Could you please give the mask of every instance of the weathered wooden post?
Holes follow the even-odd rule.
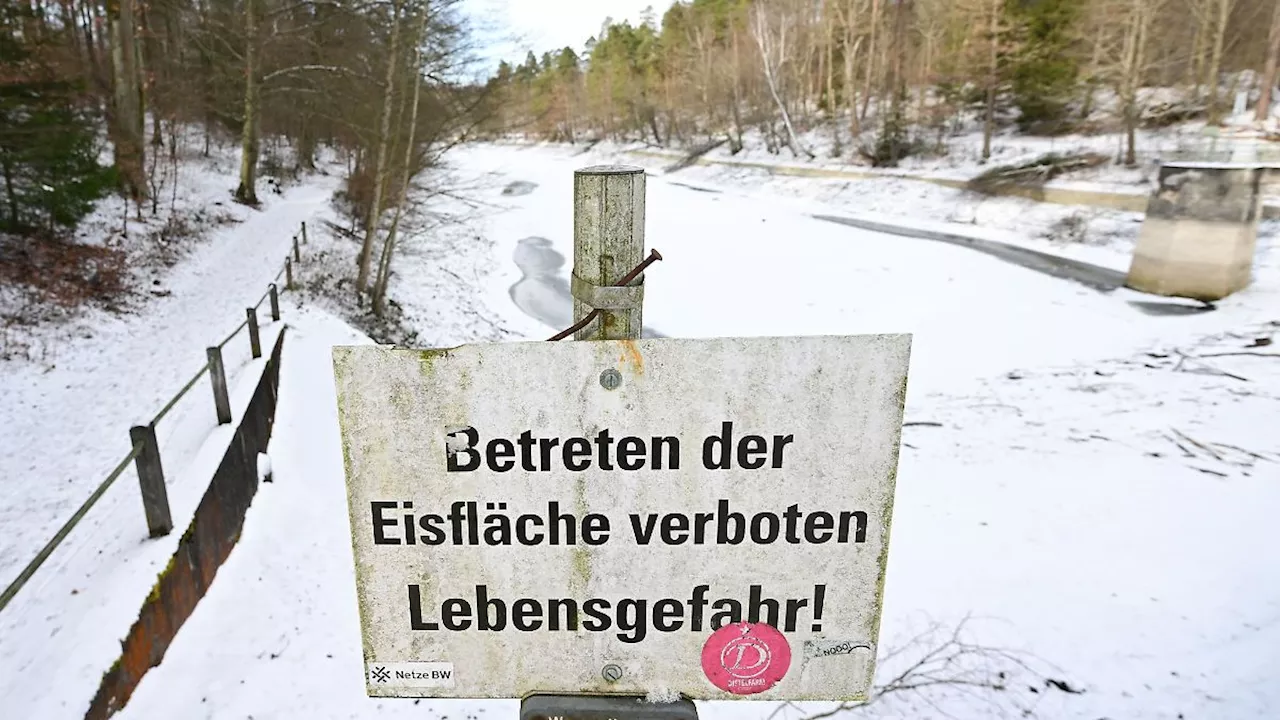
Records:
[[[645,174],[642,167],[615,165],[587,167],[574,172],[574,265],[571,280],[575,324],[594,310],[601,310],[600,316],[575,333],[574,340],[640,339],[642,327],[643,276],[634,279],[625,287],[609,287],[642,262],[644,250]]]
[[[260,342],[259,329],[255,308],[251,307],[246,309],[248,334],[250,342],[252,358],[257,359],[261,357],[262,353]]]
[[[301,231],[302,243],[305,244],[307,243],[307,232],[306,223],[304,220],[301,224]]]
[[[269,284],[269,295],[272,321],[277,323],[280,319],[280,316],[278,294],[278,289],[275,283]]]
[[[300,254],[298,234],[295,234],[292,239],[292,243],[293,257],[294,261],[300,262]]]
[[[133,426],[129,432],[132,443],[139,447],[135,460],[135,466],[139,481],[146,519],[150,537],[154,538],[166,535],[172,530],[173,526],[154,425]]]
[[[286,264],[285,268],[286,272],[286,290],[293,290],[293,283],[292,260],[290,257],[286,257]]]
[[[217,417],[219,424],[226,424],[232,421],[225,371],[220,347],[215,346],[207,348],[208,366],[213,392]]]

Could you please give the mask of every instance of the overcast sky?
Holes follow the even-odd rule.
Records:
[[[486,29],[481,35],[488,47],[484,53],[490,66],[495,66],[500,59],[520,61],[530,49],[538,55],[545,51],[569,46],[580,52],[587,38],[598,34],[604,20],[609,16],[616,21],[627,20],[637,24],[645,7],[652,6],[657,21],[671,4],[673,0],[473,0],[473,15]]]

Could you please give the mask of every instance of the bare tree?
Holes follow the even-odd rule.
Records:
[[[1280,62],[1280,2],[1277,2],[1274,9],[1269,33],[1269,42],[1263,70],[1260,79],[1260,96],[1256,108],[1256,119],[1261,122],[1267,120],[1270,113],[1272,97],[1275,89],[1277,77],[1277,67]]]
[[[784,67],[788,59],[788,41],[792,17],[786,12],[769,13],[766,2],[757,2],[751,9],[752,22],[751,31],[760,55],[765,82],[783,122],[787,135],[787,144],[795,157],[803,155],[811,159],[815,155],[800,143],[784,97],[785,89],[781,87]]]
[[[145,112],[139,50],[136,33],[138,23],[137,0],[108,0],[107,7],[113,87],[110,121],[116,156],[115,163],[129,195],[136,202],[139,218],[142,212],[141,203],[147,193],[144,129]]]
[[[1131,167],[1136,166],[1136,129],[1139,119],[1138,95],[1146,67],[1149,33],[1153,18],[1159,11],[1165,0],[1127,0],[1128,6],[1124,22],[1124,35],[1119,66],[1118,95],[1121,103],[1126,145],[1124,163]]]
[[[1192,0],[1191,8],[1196,19],[1210,33],[1206,46],[1209,52],[1208,64],[1204,81],[1209,90],[1209,121],[1216,124],[1221,121],[1223,109],[1220,94],[1220,76],[1229,20],[1238,0]]]
[[[257,28],[257,16],[255,0],[244,0],[245,8],[245,35],[244,66],[245,83],[240,180],[235,195],[236,201],[250,205],[258,205],[256,193],[256,173],[259,157],[259,134],[258,130],[259,106],[259,70],[257,60],[258,49]]]
[[[383,246],[378,271],[373,290],[372,304],[375,315],[382,316],[385,305],[385,298],[390,272],[391,261],[394,251],[401,219],[414,167],[415,142],[423,67],[421,47],[424,40],[428,19],[428,9],[423,9],[420,27],[415,37],[414,74],[414,88],[410,102],[411,109],[408,135],[405,145],[403,162],[398,196],[391,226]]]
[[[987,36],[988,51],[987,56],[986,99],[984,113],[982,159],[984,163],[990,159],[992,137],[994,133],[996,106],[999,82],[999,60],[1001,21],[1003,0],[987,0],[988,29]]]
[[[382,197],[387,174],[387,158],[393,102],[393,92],[399,48],[400,14],[400,3],[393,0],[391,9],[392,17],[390,47],[387,61],[381,118],[377,141],[377,156],[373,180],[373,198],[366,218],[364,239],[358,261],[358,272],[356,282],[356,293],[363,293],[368,285],[374,239],[382,209]]]

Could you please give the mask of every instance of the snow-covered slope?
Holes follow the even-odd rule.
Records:
[[[797,179],[789,198],[755,178],[664,176],[654,167],[648,194],[648,242],[666,257],[647,274],[646,322],[664,334],[682,337],[910,331],[915,338],[892,546],[881,645],[911,663],[964,623],[968,641],[984,646],[977,674],[1007,672],[1001,692],[953,684],[889,697],[866,713],[878,717],[1271,718],[1280,703],[1280,689],[1270,679],[1280,641],[1280,565],[1267,554],[1280,504],[1280,448],[1271,419],[1280,414],[1280,364],[1255,341],[1280,335],[1280,259],[1273,225],[1261,239],[1255,284],[1207,313],[1123,290],[1104,293],[955,246],[859,230],[815,219],[813,213],[858,212],[857,198],[835,204],[818,183]],[[334,316],[290,304],[272,459],[275,479],[254,501],[240,543],[160,666],[147,675],[122,717],[485,717],[514,712],[514,703],[370,700],[363,695],[360,645],[329,348],[368,340]],[[423,234],[398,261],[391,293],[432,346],[496,339],[542,339],[560,328],[520,314],[510,295],[532,267],[518,250],[543,252],[540,301],[553,306],[572,255],[572,169],[621,157],[563,149],[474,146],[451,157],[480,212],[446,242]],[[113,587],[135,588],[163,555],[163,543],[106,546],[124,586],[83,575],[100,546],[87,542],[32,591],[19,613],[0,616],[4,708],[24,717],[78,718],[120,630],[112,626],[139,597],[111,600]],[[204,438],[214,422],[200,391],[173,431]],[[265,283],[233,262],[192,263],[193,288],[201,277]],[[705,704],[706,717],[765,719],[775,708],[749,704]],[[884,193],[881,213],[919,220],[915,198]],[[216,314],[191,305],[192,326],[225,316],[232,327],[255,294]],[[165,353],[195,353],[225,331],[200,329]],[[1089,259],[1123,268],[1123,245],[1112,245]],[[320,213],[327,186],[294,190]],[[121,514],[143,526],[135,498],[120,492]],[[194,474],[223,431],[217,429],[188,464]],[[775,720],[794,719],[819,707],[783,708]],[[1010,230],[1006,240],[1051,248]],[[236,235],[237,253],[252,254],[251,241]],[[66,405],[56,418],[35,418],[42,424],[66,423]],[[108,354],[101,367],[114,367],[124,355]]]
[[[658,331],[681,336],[844,333],[886,330],[916,332],[908,408],[908,427],[901,461],[882,644],[913,660],[928,650],[932,637],[912,645],[922,627],[966,624],[969,641],[1018,653],[1030,670],[992,651],[988,669],[1008,673],[1004,690],[984,692],[954,684],[889,698],[868,714],[881,717],[1270,718],[1280,703],[1280,689],[1269,679],[1280,637],[1280,571],[1265,551],[1280,504],[1280,448],[1268,422],[1280,409],[1280,363],[1245,353],[1256,338],[1276,336],[1278,275],[1274,259],[1265,259],[1254,286],[1207,314],[1151,315],[1136,292],[1101,293],[958,248],[820,223],[787,204],[757,194],[696,192],[655,177],[650,179],[648,239],[667,258],[647,275],[646,318]],[[242,541],[163,664],[146,678],[124,715],[138,719],[196,713],[206,717],[485,717],[514,712],[514,703],[370,700],[362,695],[359,637],[328,348],[349,338],[348,330],[306,324],[286,348],[277,435],[271,448],[278,478],[253,507]],[[457,155],[458,168],[498,179],[538,183],[529,195],[502,195],[499,181],[485,199],[499,206],[482,224],[496,263],[508,263],[475,290],[496,308],[522,275],[512,260],[522,238],[545,237],[551,249],[569,254],[571,169],[609,158],[558,151],[477,147]],[[766,718],[774,708],[748,704],[706,704],[705,716]],[[784,709],[779,717],[799,717],[813,706]]]

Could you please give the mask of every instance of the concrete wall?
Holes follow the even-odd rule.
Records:
[[[1134,212],[1145,212],[1147,207],[1147,195],[1143,193],[1124,193],[1053,187],[1016,186],[1003,188],[995,193],[1000,196],[1021,197],[1047,203],[1066,205],[1079,205]],[[919,181],[963,190],[966,186],[965,180],[900,173],[884,172],[876,173],[847,169],[814,168],[728,160],[718,160],[703,157],[695,160],[692,164],[734,166],[765,170],[777,175],[834,179],[872,179],[885,176]],[[676,159],[682,157],[677,153],[638,150],[627,153],[635,156],[662,159]],[[1280,205],[1265,205],[1260,212],[1263,218],[1280,219]],[[1280,168],[1272,170],[1264,182],[1280,188]]]
[[[87,720],[104,720],[122,709],[147,671],[160,663],[179,630],[207,591],[219,568],[238,541],[246,512],[258,488],[257,455],[266,451],[274,423],[281,353],[285,334],[282,330],[254,394],[222,460],[173,556],[141,609],[137,620],[122,643],[121,656],[105,674],[85,716]]]
[[[1166,165],[1161,168],[1158,188],[1150,198],[1126,285],[1134,289],[1160,295],[1215,301],[1248,286],[1251,276],[1257,232],[1263,169]]]

